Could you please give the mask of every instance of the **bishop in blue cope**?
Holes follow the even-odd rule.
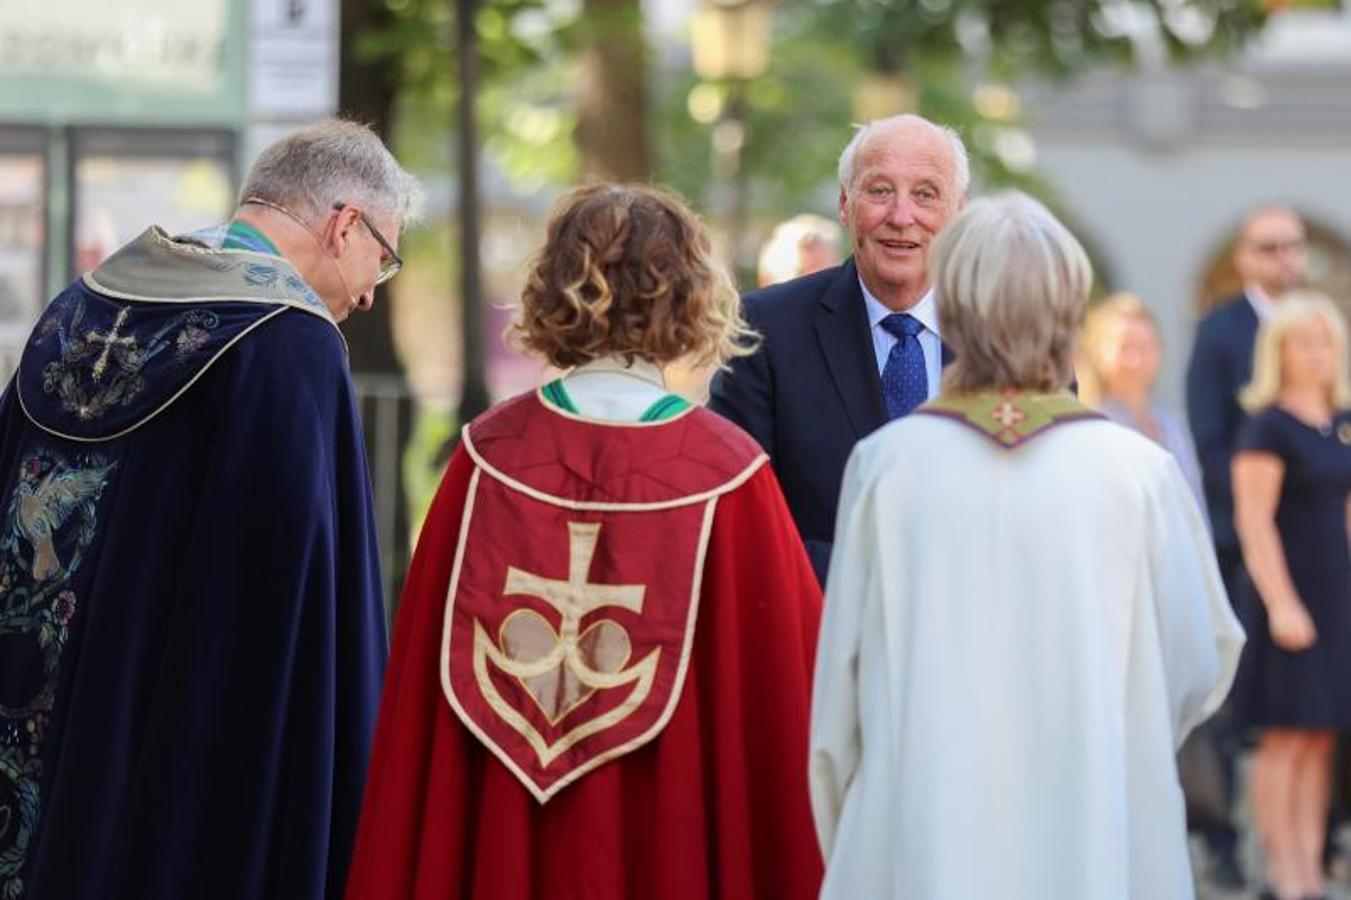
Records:
[[[416,188],[375,136],[360,126],[331,120],[296,133],[267,148],[251,172],[234,219],[214,230],[176,238],[152,227],[54,298],[35,325],[16,375],[0,399],[0,900],[148,900],[280,898],[303,900],[341,896],[362,790],[387,646],[366,458],[339,320],[370,302],[374,286],[398,268],[394,245]]]

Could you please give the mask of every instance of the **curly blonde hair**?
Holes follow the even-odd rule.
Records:
[[[516,318],[508,332],[512,342],[561,369],[612,355],[664,365],[683,358],[696,365],[721,364],[732,358],[753,353],[758,339],[741,315],[738,295],[728,274],[714,258],[706,229],[681,198],[670,192],[644,185],[592,184],[570,190],[556,204],[548,223],[546,242],[534,257]]]

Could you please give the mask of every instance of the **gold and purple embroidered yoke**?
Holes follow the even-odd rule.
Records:
[[[914,412],[955,420],[982,434],[1005,449],[1015,449],[1058,425],[1078,421],[1104,418],[1101,414],[1085,406],[1069,393],[1045,393],[991,390],[959,395],[941,397],[924,405]]]

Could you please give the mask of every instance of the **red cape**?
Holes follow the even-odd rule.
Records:
[[[463,445],[455,454],[423,530],[402,600],[347,895],[350,900],[481,898],[485,900],[590,900],[817,897],[822,871],[809,805],[806,770],[811,670],[820,610],[820,592],[772,472],[743,433],[702,408],[656,426],[608,426],[561,415],[529,395],[510,402],[471,425],[473,455]],[[670,718],[618,755],[605,758],[547,797],[547,803],[455,714],[443,689],[443,649],[451,587],[471,483],[504,475],[529,491],[572,501],[659,503],[711,485],[720,485],[703,558],[688,663],[671,698]]]

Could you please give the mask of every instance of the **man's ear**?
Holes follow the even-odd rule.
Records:
[[[848,230],[849,226],[847,211],[848,203],[847,193],[845,188],[842,184],[839,191],[838,210],[838,215],[841,226]]]
[[[344,206],[335,214],[332,236],[334,248],[340,255],[346,252],[348,243],[352,240],[354,230],[360,226],[360,214],[357,208],[350,206]]]

